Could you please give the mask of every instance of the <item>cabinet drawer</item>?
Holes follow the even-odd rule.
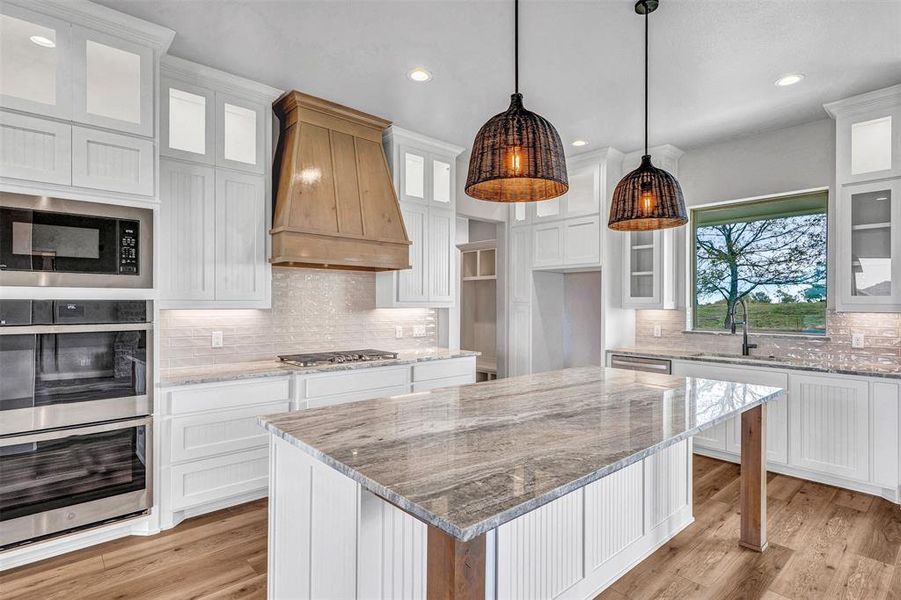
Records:
[[[244,408],[191,415],[172,418],[170,425],[170,459],[173,463],[183,461],[209,457],[225,453],[267,446],[268,433],[256,423],[258,416],[288,411],[290,401],[284,400],[278,402],[256,405]]]
[[[422,392],[430,390],[453,386],[465,385],[474,383],[474,372],[470,374],[418,382],[413,384],[413,392]]]
[[[81,187],[149,196],[153,196],[155,188],[154,155],[154,141],[80,127],[72,127],[72,185]]]
[[[463,376],[468,375],[474,378],[475,368],[475,357],[464,357],[466,358],[433,361],[414,364],[412,379],[415,382],[434,379]]]
[[[268,445],[254,450],[196,461],[170,467],[169,474],[172,509],[179,510],[252,492],[266,489],[268,485],[269,457]]]
[[[349,402],[407,394],[411,390],[405,382],[403,385],[374,389],[361,390],[353,392],[312,398],[307,401],[307,407],[311,408],[334,405]]]
[[[288,401],[290,398],[288,377],[279,377],[256,380],[232,382],[220,385],[200,386],[173,391],[169,393],[169,413],[173,415],[216,409],[223,409],[244,407],[250,402],[258,404],[281,401]]]
[[[53,183],[67,185],[71,184],[71,141],[72,129],[70,125],[11,113],[0,112],[0,176],[47,183]]]
[[[391,368],[385,369],[371,368],[345,374],[313,377],[306,380],[306,397],[311,398],[385,388],[407,384],[408,368],[404,368]]]

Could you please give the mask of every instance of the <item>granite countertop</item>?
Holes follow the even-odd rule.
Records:
[[[464,542],[729,418],[742,411],[784,396],[781,388],[595,367],[581,367],[394,397],[312,409],[260,418],[259,423],[272,433],[361,484],[366,489]]]
[[[794,357],[781,357],[756,355],[744,356],[737,354],[713,353],[661,348],[643,348],[632,347],[607,350],[608,354],[613,354],[703,362],[760,367],[780,368],[838,374],[901,379],[901,365],[895,365],[874,363],[862,365],[836,362],[808,360]]]
[[[284,375],[295,373],[301,374],[353,370],[382,367],[471,356],[479,356],[478,352],[463,350],[431,349],[429,350],[401,351],[396,359],[304,367],[283,363],[277,359],[271,360],[229,363],[209,366],[162,369],[160,375],[160,387],[167,387],[257,378]]]

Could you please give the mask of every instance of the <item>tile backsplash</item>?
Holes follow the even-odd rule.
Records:
[[[272,268],[272,310],[162,310],[160,317],[160,366],[164,369],[276,358],[277,354],[370,348],[401,350],[431,348],[437,345],[436,311],[432,309],[375,309],[375,273],[289,268]],[[212,331],[223,331],[223,347],[211,348]],[[413,326],[424,326],[426,336],[413,338]],[[403,327],[403,339],[395,339],[395,329]]]
[[[795,335],[761,334],[753,332],[753,321],[750,328],[750,343],[758,343],[758,348],[751,351],[753,355],[772,355],[781,357],[796,358],[824,364],[854,365],[858,366],[875,364],[888,365],[901,365],[901,313],[838,313],[830,310],[827,314],[827,332],[825,337]],[[734,336],[697,333],[686,333],[686,310],[639,310],[636,315],[636,347],[655,347],[704,352],[740,353],[741,345],[740,334]],[[864,348],[852,348],[852,333],[862,333],[864,337]],[[662,335],[658,338],[653,336],[655,324],[660,326]]]

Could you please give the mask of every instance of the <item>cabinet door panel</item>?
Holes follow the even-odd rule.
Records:
[[[511,312],[509,338],[509,366],[511,376],[531,374],[531,312],[529,303],[513,303],[511,307]]]
[[[73,179],[71,169],[72,129],[70,125],[11,113],[0,112],[0,176],[42,182],[69,185]]]
[[[215,296],[215,180],[213,168],[163,160],[160,163],[160,202],[161,240],[160,253],[162,260],[161,300],[213,300]]]
[[[427,203],[432,190],[429,189],[432,177],[428,153],[402,144],[398,149],[399,157],[399,180],[398,184],[400,200],[404,202]]]
[[[427,246],[428,210],[425,206],[409,205],[402,205],[401,210],[407,232],[412,243],[410,247],[410,255],[411,269],[399,271],[397,277],[397,298],[399,302],[424,302],[428,300],[428,250]]]
[[[216,273],[215,294],[217,300],[264,300],[266,295],[268,263],[266,259],[265,238],[265,182],[264,177],[218,170],[216,176]]]
[[[533,238],[532,250],[533,252],[533,266],[537,267],[562,265],[563,260],[563,251],[562,228],[561,224],[549,224],[547,225],[536,225],[532,228]]]
[[[872,386],[873,400],[873,445],[874,466],[873,481],[878,485],[890,488],[897,488],[899,484],[899,448],[901,430],[899,423],[899,418],[901,411],[899,407],[899,386],[893,383],[874,382]]]
[[[216,124],[216,165],[225,167],[261,173],[265,171],[267,154],[265,147],[265,128],[269,126],[268,112],[262,106],[248,102],[239,98],[217,93],[216,98],[217,109]]]
[[[570,221],[566,221],[563,226],[564,252],[564,264],[569,265],[596,264],[600,262],[600,226],[598,217],[593,217]]]
[[[74,66],[73,118],[77,121],[149,137],[153,135],[154,87],[153,51],[148,47],[142,46],[93,30],[77,26],[72,26],[72,42]]]
[[[791,449],[790,464],[801,468],[856,480],[867,481],[869,477],[869,408],[868,385],[866,381],[792,374],[790,378]]]
[[[153,196],[155,187],[154,174],[155,149],[152,141],[76,126],[72,126],[72,184],[76,186],[148,196]]]
[[[177,80],[163,79],[161,83],[160,100],[160,155],[211,164],[215,162],[216,105],[214,92],[205,88],[188,84]]]
[[[600,207],[599,174],[597,163],[572,169],[569,174],[569,189],[566,195],[566,216],[571,217],[584,215],[597,214]]]
[[[456,261],[453,245],[455,222],[454,212],[450,211],[441,211],[430,209],[429,214],[428,246],[427,259],[428,263],[429,301],[434,302],[452,303],[454,300]]]
[[[527,228],[511,229],[511,255],[510,259],[511,269],[511,302],[530,302],[531,298],[531,231]]]
[[[172,510],[180,510],[202,504],[256,491],[265,491],[268,484],[269,466],[269,447],[265,447],[237,453],[205,459],[172,466],[169,470]]]
[[[70,27],[68,23],[9,4],[5,3],[0,9],[0,105],[13,109],[66,119],[71,116],[71,52]]]

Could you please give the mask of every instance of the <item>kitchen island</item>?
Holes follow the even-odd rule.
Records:
[[[764,446],[765,404],[784,395],[782,388],[591,367],[584,367],[260,418],[261,424],[271,433],[269,573],[269,598],[452,598],[591,597],[691,522],[690,436],[742,413],[743,445],[741,545],[762,551],[766,548]]]

